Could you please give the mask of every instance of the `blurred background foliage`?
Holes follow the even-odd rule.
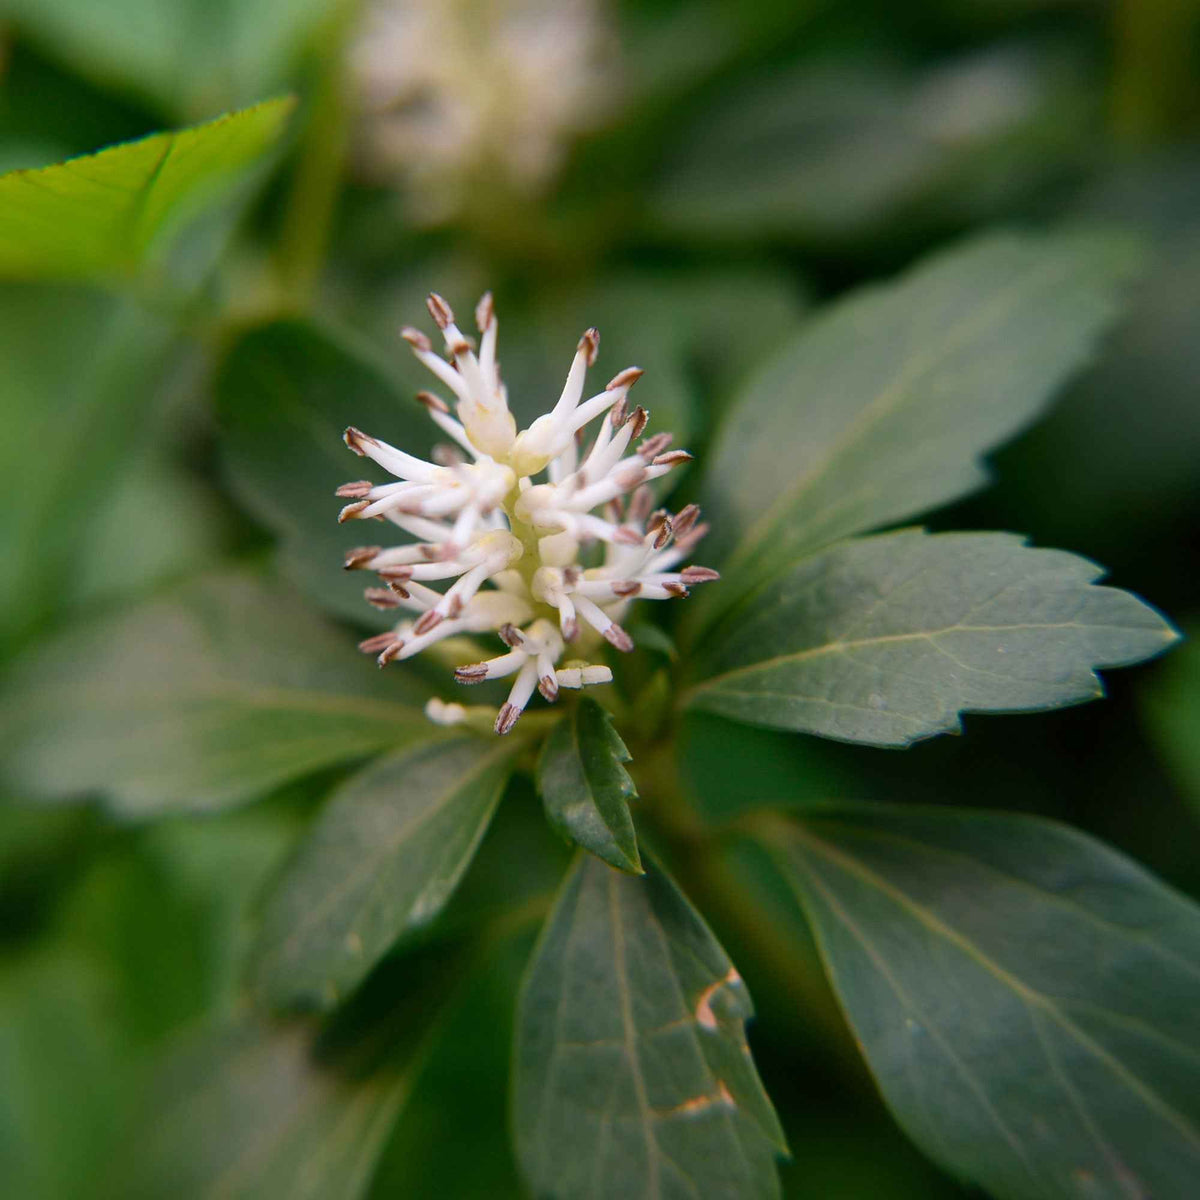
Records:
[[[14,670],[45,638],[75,626],[81,654],[109,639],[126,606],[223,563],[261,563],[278,549],[285,610],[314,604],[362,627],[361,601],[339,571],[331,487],[348,474],[336,435],[350,421],[401,436],[419,423],[415,370],[395,338],[431,286],[462,303],[490,286],[501,300],[507,378],[519,418],[552,397],[580,328],[601,327],[607,363],[645,366],[656,422],[700,449],[741,378],[825,299],[901,268],[941,242],[984,224],[1099,219],[1144,230],[1156,252],[1122,325],[1045,421],[994,456],[995,485],[933,519],[934,529],[1006,528],[1093,558],[1188,629],[1200,629],[1200,325],[1199,5],[1193,0],[632,0],[554,5],[396,0],[371,19],[340,0],[0,0],[0,168],[32,168],[292,90],[300,99],[281,148],[182,230],[135,276],[70,283],[7,277],[0,287],[1,480],[0,663]],[[282,1196],[296,1155],[313,1157],[305,1195],[483,1196],[520,1195],[504,1115],[516,980],[565,860],[527,783],[515,783],[460,893],[421,951],[386,962],[342,1020],[375,1029],[389,1051],[367,1073],[399,1123],[366,1126],[336,1047],[312,1060],[289,1028],[255,1030],[241,987],[262,890],[344,768],[336,765],[216,820],[188,814],[146,826],[93,804],[38,804],[12,786],[0,811],[0,1178],[13,1198],[185,1195],[238,1184],[220,1173],[240,1154],[266,1155]],[[680,769],[701,819],[721,823],[752,801],[801,806],[834,795],[1017,809],[1057,816],[1109,840],[1182,889],[1200,895],[1200,658],[1190,646],[1143,670],[1111,677],[1108,702],[1032,718],[966,719],[967,734],[896,753],[849,748],[691,714],[681,725]],[[790,1196],[903,1198],[962,1194],[909,1145],[883,1110],[838,1016],[795,902],[764,859],[747,849],[683,883],[749,981],[761,1015],[750,1036],[795,1156],[782,1175]],[[404,1003],[438,1011],[437,1036],[415,1037],[386,999],[416,977]],[[172,1109],[170,1080],[191,1069],[213,1081],[188,1111]],[[267,1130],[262,1114],[288,1095],[304,1097],[294,1123]],[[86,800],[89,764],[63,762],[60,775]],[[147,715],[112,713],[107,737]],[[54,704],[41,716],[54,754]],[[210,1145],[179,1152],[201,1127]],[[123,624],[121,637],[169,635]]]

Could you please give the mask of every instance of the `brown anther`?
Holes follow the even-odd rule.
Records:
[[[374,485],[369,481],[361,480],[345,483],[336,489],[335,495],[340,498],[352,498],[357,499],[366,497]]]
[[[512,623],[504,623],[497,632],[500,638],[505,644],[512,648],[518,648],[524,643],[524,635]]]
[[[372,636],[358,643],[358,648],[362,653],[374,655],[390,645],[393,641],[398,640],[396,635],[392,630]]]
[[[642,590],[642,584],[636,580],[624,580],[622,581],[615,581],[610,585],[612,591],[616,596],[624,598],[635,596]]]
[[[446,301],[436,292],[431,292],[426,299],[427,308],[440,329],[446,329],[449,325],[454,323],[455,318],[452,310]]]
[[[571,565],[563,568],[563,581],[566,586],[573,587],[579,582],[582,577],[582,571],[577,565]]]
[[[670,444],[673,439],[673,434],[666,432],[660,432],[644,440],[637,449],[637,453],[646,461],[652,460],[663,452]]]
[[[413,567],[405,565],[379,567],[377,574],[390,585],[394,582],[405,583],[409,582],[413,576]]]
[[[506,702],[499,710],[494,727],[496,734],[503,735],[509,733],[521,716],[523,710],[510,703]]]
[[[677,513],[674,518],[675,535],[677,539],[683,538],[693,527],[700,514],[699,506],[693,503],[686,506]]]
[[[461,355],[468,353],[472,348],[471,344],[466,338],[459,338],[447,346],[447,353],[456,358]]]
[[[665,591],[671,596],[677,598],[687,598],[690,594],[686,587],[679,583],[669,582],[663,585]]]
[[[494,319],[494,303],[492,294],[489,290],[482,296],[475,309],[475,320],[480,333],[485,333]]]
[[[694,456],[689,452],[685,450],[675,450],[655,456],[652,460],[652,465],[656,466],[667,465],[673,466],[693,460]]]
[[[442,399],[435,394],[425,390],[416,392],[416,400],[429,410],[441,413],[449,413],[449,407]]]
[[[629,508],[629,520],[636,524],[643,522],[649,515],[654,503],[654,492],[648,487],[640,487],[632,496]]]
[[[400,597],[389,588],[370,587],[364,590],[364,598],[374,607],[381,610],[388,610],[398,608],[400,604]]]
[[[548,702],[553,703],[557,700],[558,692],[558,687],[556,679],[553,676],[547,675],[539,678],[538,685],[538,689],[541,694]]]
[[[378,445],[377,439],[365,434],[360,430],[351,426],[344,431],[343,439],[348,448],[360,456],[365,456],[364,445]]]
[[[615,525],[619,525],[623,519],[623,505],[619,496],[607,502],[604,509],[606,519]]]
[[[695,584],[719,580],[720,576],[719,572],[711,568],[695,565],[683,567],[680,573],[682,581],[687,584]]]
[[[579,637],[579,627],[577,619],[572,618],[561,624],[561,632],[563,637],[566,642],[574,642]]]
[[[620,429],[624,424],[628,415],[628,405],[626,396],[622,395],[614,404],[610,410],[609,418],[614,430]]]
[[[577,346],[577,350],[586,354],[586,362],[589,367],[594,365],[598,352],[600,338],[599,331],[594,327],[589,327],[581,337]]]
[[[678,548],[686,551],[705,537],[710,530],[710,524],[702,522],[692,528],[685,537],[677,537],[676,544]]]
[[[376,660],[380,668],[383,668],[398,657],[405,644],[403,639],[398,639],[393,642],[380,653]]]
[[[487,663],[476,663],[462,666],[456,668],[454,674],[457,682],[468,685],[481,683],[487,678],[488,668]]]
[[[421,331],[411,326],[403,326],[400,331],[400,336],[418,352],[429,352],[432,348],[432,344],[428,336]]]
[[[344,569],[351,570],[363,568],[378,554],[383,550],[381,546],[364,546],[354,548],[347,551],[344,558]]]
[[[430,609],[421,615],[413,627],[414,634],[419,636],[431,631],[445,620],[444,614],[434,609]]]
[[[637,405],[628,419],[632,425],[631,436],[631,440],[640,437],[647,425],[649,416],[648,412],[641,405]]]
[[[604,638],[618,650],[622,652],[631,652],[634,647],[633,640],[622,627],[614,623],[605,630],[603,634]]]
[[[644,373],[643,369],[635,366],[631,366],[622,370],[609,381],[605,390],[610,391],[620,388],[630,388],[641,378]]]
[[[672,538],[674,530],[670,514],[665,510],[660,509],[651,515],[647,523],[647,536],[653,535],[653,549],[662,550]]]
[[[443,551],[443,544],[429,543],[420,543],[416,547],[422,558],[429,562],[445,561],[445,557]]]
[[[370,501],[366,500],[361,500],[347,505],[340,511],[337,519],[339,524],[344,523],[349,520],[358,518],[365,509],[369,507]]]
[[[387,585],[389,589],[399,597],[406,600],[410,598],[410,591],[405,587],[403,582],[396,580],[391,580]]]
[[[448,618],[453,619],[458,617],[462,612],[464,605],[462,598],[458,595],[453,595],[450,599],[448,610]]]

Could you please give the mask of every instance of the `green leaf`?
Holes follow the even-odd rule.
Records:
[[[331,1006],[355,987],[403,934],[428,924],[443,908],[472,859],[500,798],[521,742],[467,736],[442,739],[408,748],[375,763],[349,780],[329,802],[269,901],[257,950],[255,975],[258,988],[275,1005]]]
[[[1161,652],[1178,637],[1162,617],[1130,593],[1091,585],[1103,572],[1094,564],[1064,552],[1030,548],[1012,534],[932,534],[910,530],[846,543],[805,560],[752,595],[711,633],[695,659],[698,682],[685,696],[685,703],[753,724],[809,732],[846,741],[898,746],[939,733],[960,730],[960,711],[1008,712],[1059,707],[1103,695],[1094,667],[1127,665]]]
[[[886,1101],[911,1138],[947,1169],[1005,1200],[1093,1197],[1188,1197],[1200,1172],[1200,910],[1122,856],[1064,826],[1031,817],[890,806],[846,806],[829,814],[771,826],[769,839],[815,925],[828,971]]]
[[[638,873],[642,871],[629,801],[637,799],[635,784],[622,764],[630,761],[630,754],[612,724],[611,715],[590,697],[581,697],[570,716],[556,725],[546,742],[538,766],[537,782],[549,822],[564,838],[579,845],[620,870]]]
[[[141,1124],[132,1130],[113,1195],[145,1200],[169,1196],[192,1200],[352,1200],[365,1193],[389,1132],[440,1032],[440,1019],[458,984],[457,962],[427,956],[397,966],[331,1026],[316,1030],[309,1022],[269,1023],[246,1016],[232,1024],[210,1026],[168,1055],[149,1090]]]
[[[278,141],[295,101],[285,96],[188,129],[158,134],[35,171],[16,171],[0,177],[0,277],[90,279],[129,273],[139,265],[159,235],[191,214],[216,191],[258,159]]]
[[[668,878],[651,863],[641,878],[616,872],[591,856],[581,855],[564,883],[526,977],[519,1006],[515,1067],[515,1112],[518,1159],[535,1194],[542,1197],[609,1196],[775,1197],[780,1193],[772,1158],[786,1149],[780,1127],[751,1060],[745,1038],[745,1023],[753,1011],[744,983],[700,917]]]
[[[336,523],[343,502],[335,498],[336,487],[372,468],[345,448],[342,435],[350,424],[418,455],[427,451],[437,431],[422,407],[402,392],[398,383],[366,354],[343,339],[301,321],[280,321],[249,332],[234,348],[222,367],[216,386],[225,466],[240,500],[282,540],[281,568],[297,586],[337,615],[382,629],[392,621],[371,609],[363,598],[363,574],[341,569],[347,549],[389,535],[373,522]],[[413,393],[426,384],[413,374]]]
[[[650,192],[650,213],[655,229],[684,238],[742,243],[772,238],[819,246],[826,255],[833,244],[859,253],[904,222],[903,238],[914,241],[914,232],[1012,210],[1035,188],[1080,162],[1090,145],[1091,103],[1083,73],[1061,47],[1031,40],[991,45],[915,70],[891,56],[843,51],[765,73],[752,83],[718,91],[714,103],[701,107],[677,138],[664,177]]]
[[[248,575],[212,576],[102,621],[79,625],[16,663],[0,699],[5,771],[18,787],[40,795],[104,794],[114,810],[127,817],[147,817],[190,809],[215,809],[252,799],[277,785],[315,770],[426,737],[430,728],[419,707],[425,692],[405,673],[383,674],[355,650],[352,634],[325,626],[281,587]]]
[[[1126,238],[1091,231],[1046,236],[990,235],[938,255],[894,283],[859,291],[816,317],[750,382],[721,429],[707,478],[707,501],[719,550],[731,554],[724,573],[739,584],[715,589],[696,605],[710,617],[757,581],[838,539],[906,518],[972,491],[988,478],[978,458],[1036,417],[1062,382],[1088,358],[1097,339],[1116,315],[1118,294],[1137,261],[1136,246]]]

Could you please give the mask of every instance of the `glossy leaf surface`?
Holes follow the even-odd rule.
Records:
[[[987,481],[980,456],[1029,423],[1067,377],[1084,363],[1116,314],[1118,293],[1137,262],[1136,248],[1126,238],[1088,232],[1049,236],[987,235],[939,254],[890,284],[860,290],[819,314],[750,382],[727,416],[707,475],[707,493],[719,545],[742,589],[837,539],[893,523],[954,499]],[[737,597],[727,585],[701,602],[710,616]]]
[[[688,704],[753,724],[814,733],[847,741],[896,746],[959,728],[960,711],[1014,711],[1051,708],[1095,698],[1104,693],[1093,669],[1132,663],[1161,652],[1178,636],[1156,612],[1127,592],[1092,585],[1101,570],[1086,560],[1059,551],[1032,549],[1010,534],[929,534],[911,530],[846,543],[804,560],[740,604],[709,636],[696,666],[701,681],[685,696]]]
[[[889,806],[855,806],[772,827],[769,839],[816,927],[828,971],[885,1099],[909,1135],[946,1169],[1006,1200],[1187,1196],[1200,1170],[1200,910],[1114,851],[1061,825],[1025,816]]]
[[[672,882],[650,863],[641,878],[620,873],[591,856],[581,855],[566,879],[526,978],[518,1015],[515,1092],[518,1157],[535,1195],[566,1198],[588,1193],[628,1197],[778,1197],[774,1156],[785,1150],[782,1133],[750,1057],[744,1030],[753,1008],[743,982],[705,924]]]
[[[302,774],[428,736],[421,689],[403,672],[383,674],[355,652],[352,637],[321,622],[278,585],[249,575],[212,576],[110,618],[80,625],[19,660],[0,696],[6,773],[19,785],[40,796],[103,794],[118,813],[135,818],[182,810],[214,809],[245,801]]]
[[[637,798],[635,784],[623,766],[631,758],[608,713],[595,701],[585,696],[580,699],[572,713],[555,727],[546,742],[538,767],[538,785],[550,824],[569,841],[576,843],[618,869],[637,873],[641,871],[636,835],[628,803]]]
[[[405,932],[425,925],[441,911],[477,850],[507,779],[517,745],[511,740],[434,736],[374,763],[352,778],[331,799],[269,900],[255,958],[258,986],[273,1003],[331,1006],[352,989]]]

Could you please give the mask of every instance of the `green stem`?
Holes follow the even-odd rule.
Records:
[[[331,225],[341,185],[348,144],[349,113],[344,44],[358,5],[350,0],[341,0],[315,40],[322,65],[313,94],[310,99],[299,144],[296,171],[284,216],[277,256],[278,273],[285,305],[298,311],[307,310],[314,299],[328,245]]]

